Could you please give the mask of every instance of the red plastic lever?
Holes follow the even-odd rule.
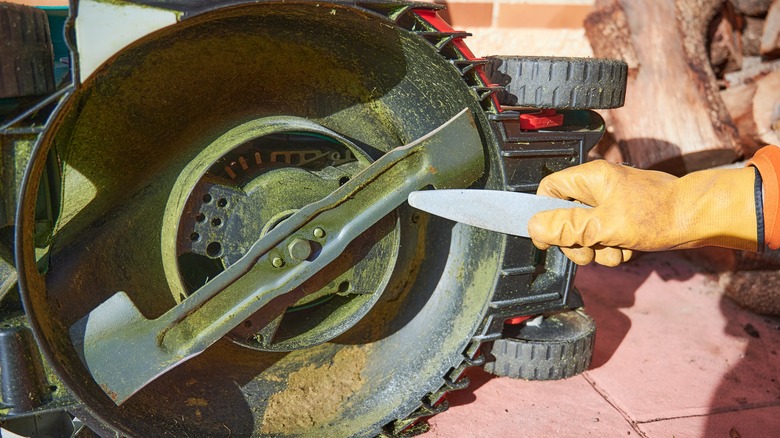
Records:
[[[531,318],[531,316],[518,316],[520,317],[515,317],[505,320],[505,324],[514,325],[520,324],[521,323]]]
[[[534,113],[528,113],[520,114],[519,119],[520,129],[535,130],[552,127],[563,126],[563,114],[557,113],[556,109],[545,109]]]

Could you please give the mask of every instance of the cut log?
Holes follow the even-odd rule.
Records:
[[[720,97],[718,85],[707,56],[706,39],[709,24],[720,9],[723,0],[660,0],[639,2],[634,0],[596,0],[593,13],[586,18],[585,29],[596,56],[624,59],[630,67],[625,107],[611,111],[614,134],[624,158],[638,167],[659,169],[678,174],[729,163],[735,160],[740,152],[737,130]]]
[[[780,0],[774,0],[764,22],[764,28],[760,46],[760,55],[771,58],[780,57]]]
[[[758,138],[766,144],[780,145],[780,137],[778,136],[777,125],[780,118],[780,71],[775,71],[761,78],[756,81],[756,91],[753,103],[753,115],[757,129]]]
[[[771,72],[780,70],[780,60],[775,60],[766,62],[762,62],[761,57],[744,57],[742,70],[725,74],[725,83],[730,87],[737,86],[742,84],[751,83]]]
[[[611,133],[607,130],[596,145],[588,152],[588,160],[600,159],[619,164],[625,162],[621,154],[617,143]]]
[[[737,127],[742,145],[742,152],[745,157],[750,157],[760,148],[768,144],[780,144],[775,126],[780,116],[780,71],[776,71],[756,79],[752,82],[731,87],[721,91],[721,96],[729,112]]]
[[[773,1],[774,0],[729,0],[739,12],[747,16],[760,17],[765,15]]]
[[[742,56],[743,52],[742,41],[742,30],[745,26],[745,20],[743,16],[736,11],[730,2],[726,1],[720,9],[710,24],[708,32],[710,65],[711,64],[717,77],[722,78],[724,73],[740,70],[742,67]]]
[[[746,23],[742,33],[742,54],[746,57],[760,56],[760,43],[762,38],[764,26],[764,20],[760,18],[749,17],[745,17]]]
[[[759,139],[758,130],[753,115],[753,102],[756,91],[756,83],[749,83],[727,88],[721,91],[721,96],[731,117],[733,120],[738,130],[742,148],[743,154],[748,157],[752,156],[756,151],[766,144]]]
[[[607,110],[597,110],[604,120],[606,129],[603,135],[599,141],[588,153],[588,160],[600,159],[619,164],[626,162],[621,152],[618,144],[613,136],[614,128],[610,118],[612,114]]]
[[[705,247],[691,250],[685,250],[681,252],[694,263],[708,271],[718,275],[720,287],[724,294],[746,309],[762,314],[780,316],[780,296],[777,292],[780,281],[780,252],[769,250],[759,253],[712,247]]]
[[[719,281],[725,295],[734,300],[741,306],[758,314],[780,316],[780,294],[776,293],[780,285],[780,272],[776,270],[758,270],[756,271],[744,271],[728,272],[721,275]]]
[[[755,270],[761,270],[780,269],[780,253],[768,249],[761,253],[714,247],[703,247],[695,249],[683,250],[680,253],[689,260],[709,272],[719,274],[729,272]]]

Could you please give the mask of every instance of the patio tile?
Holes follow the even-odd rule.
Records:
[[[431,419],[431,431],[422,436],[431,438],[480,437],[556,437],[574,436],[583,437],[604,437],[605,430],[616,436],[629,436],[633,430],[628,422],[594,390],[582,376],[560,381],[542,382],[523,381],[506,378],[493,378],[479,368],[468,371],[473,384],[470,388],[453,393],[449,398],[451,405],[450,409]]]

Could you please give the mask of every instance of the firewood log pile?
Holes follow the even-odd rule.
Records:
[[[629,64],[629,81],[625,107],[605,113],[614,143],[607,141],[598,147],[594,154],[612,161],[627,162],[642,168],[657,169],[680,175],[688,172],[731,163],[750,156],[763,145],[780,143],[780,0],[596,0],[594,10],[585,21],[586,34],[597,57],[621,58]]]
[[[724,103],[738,130],[743,154],[749,156],[762,146],[769,144],[780,144],[780,62],[780,0],[727,0],[709,27],[709,49],[710,61],[716,75]]]
[[[608,134],[591,154],[615,162],[627,162],[640,168],[657,169],[680,175],[693,171],[729,164],[750,157],[758,149],[768,144],[780,144],[780,0],[596,0],[593,12],[587,17],[584,26],[595,56],[624,59],[628,63],[629,73],[625,107],[602,113],[607,121]],[[689,251],[692,257],[718,273],[722,292],[744,307],[758,313],[780,315],[780,251],[770,251],[760,254],[714,248]]]

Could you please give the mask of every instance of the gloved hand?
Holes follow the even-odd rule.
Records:
[[[542,250],[558,245],[570,259],[581,265],[595,261],[601,265],[615,266],[630,259],[633,250],[648,251],[691,248],[705,246],[716,246],[756,251],[758,237],[755,192],[755,169],[751,167],[736,169],[720,169],[695,172],[680,178],[662,172],[642,170],[598,160],[563,170],[548,176],[541,181],[537,194],[582,202],[594,208],[588,209],[577,208],[552,210],[536,214],[528,223],[528,230],[535,245]]]

